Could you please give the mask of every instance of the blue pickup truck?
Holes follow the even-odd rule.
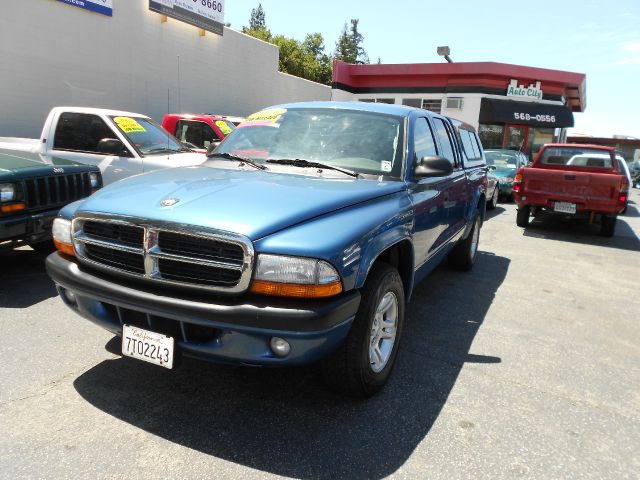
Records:
[[[394,365],[403,328],[405,308],[415,285],[447,257],[451,267],[465,271],[473,267],[485,212],[487,180],[483,149],[472,127],[455,120],[420,109],[382,104],[314,102],[276,106],[252,115],[210,153],[208,161],[200,166],[165,170],[128,178],[62,210],[52,229],[58,250],[47,258],[47,268],[65,304],[85,318],[122,337],[122,353],[170,369],[182,357],[238,364],[276,366],[320,363],[329,387],[361,398],[375,394],[385,384]]]

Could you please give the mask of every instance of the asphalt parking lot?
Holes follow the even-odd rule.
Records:
[[[598,227],[547,218],[535,221],[526,231],[515,226],[515,205],[501,203],[483,226],[478,261],[472,273],[460,274],[442,266],[418,287],[409,309],[400,355],[393,377],[383,392],[369,401],[350,400],[325,391],[315,369],[251,369],[187,362],[178,370],[169,371],[117,355],[118,343],[111,335],[80,318],[63,306],[43,269],[43,258],[26,248],[0,258],[0,478],[262,478],[277,476],[301,478],[420,478],[439,479],[486,478],[613,479],[638,478],[640,430],[640,190],[635,189],[627,215],[620,217],[614,238],[598,237]]]

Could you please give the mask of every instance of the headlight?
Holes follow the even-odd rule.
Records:
[[[343,292],[339,274],[333,266],[322,260],[306,258],[264,254],[260,254],[257,259],[254,280],[252,287],[252,292],[268,295],[304,298],[317,298],[333,296]]]
[[[52,235],[55,247],[62,252],[69,255],[76,256],[73,248],[71,228],[71,221],[59,217],[54,219],[52,227]]]
[[[96,172],[93,172],[89,174],[91,189],[95,189],[99,188],[100,179],[100,175]]]
[[[0,184],[0,202],[10,202],[15,200],[16,196],[16,188],[14,184],[5,183],[7,184]]]

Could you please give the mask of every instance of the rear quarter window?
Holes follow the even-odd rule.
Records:
[[[470,167],[481,165],[485,163],[482,152],[482,148],[476,133],[465,128],[459,128],[458,131],[465,157],[465,166]]]

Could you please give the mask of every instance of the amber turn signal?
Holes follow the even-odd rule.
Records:
[[[56,249],[61,252],[68,255],[73,256],[75,256],[75,252],[72,244],[63,243],[59,241],[54,239],[54,244]]]
[[[328,284],[315,285],[282,283],[257,280],[253,283],[251,290],[254,293],[273,296],[297,298],[324,298],[334,296],[342,292],[342,285],[340,281],[333,282]]]
[[[24,210],[26,207],[25,203],[21,202],[17,202],[17,203],[8,204],[6,205],[2,205],[0,208],[2,212],[3,213],[7,213]]]

